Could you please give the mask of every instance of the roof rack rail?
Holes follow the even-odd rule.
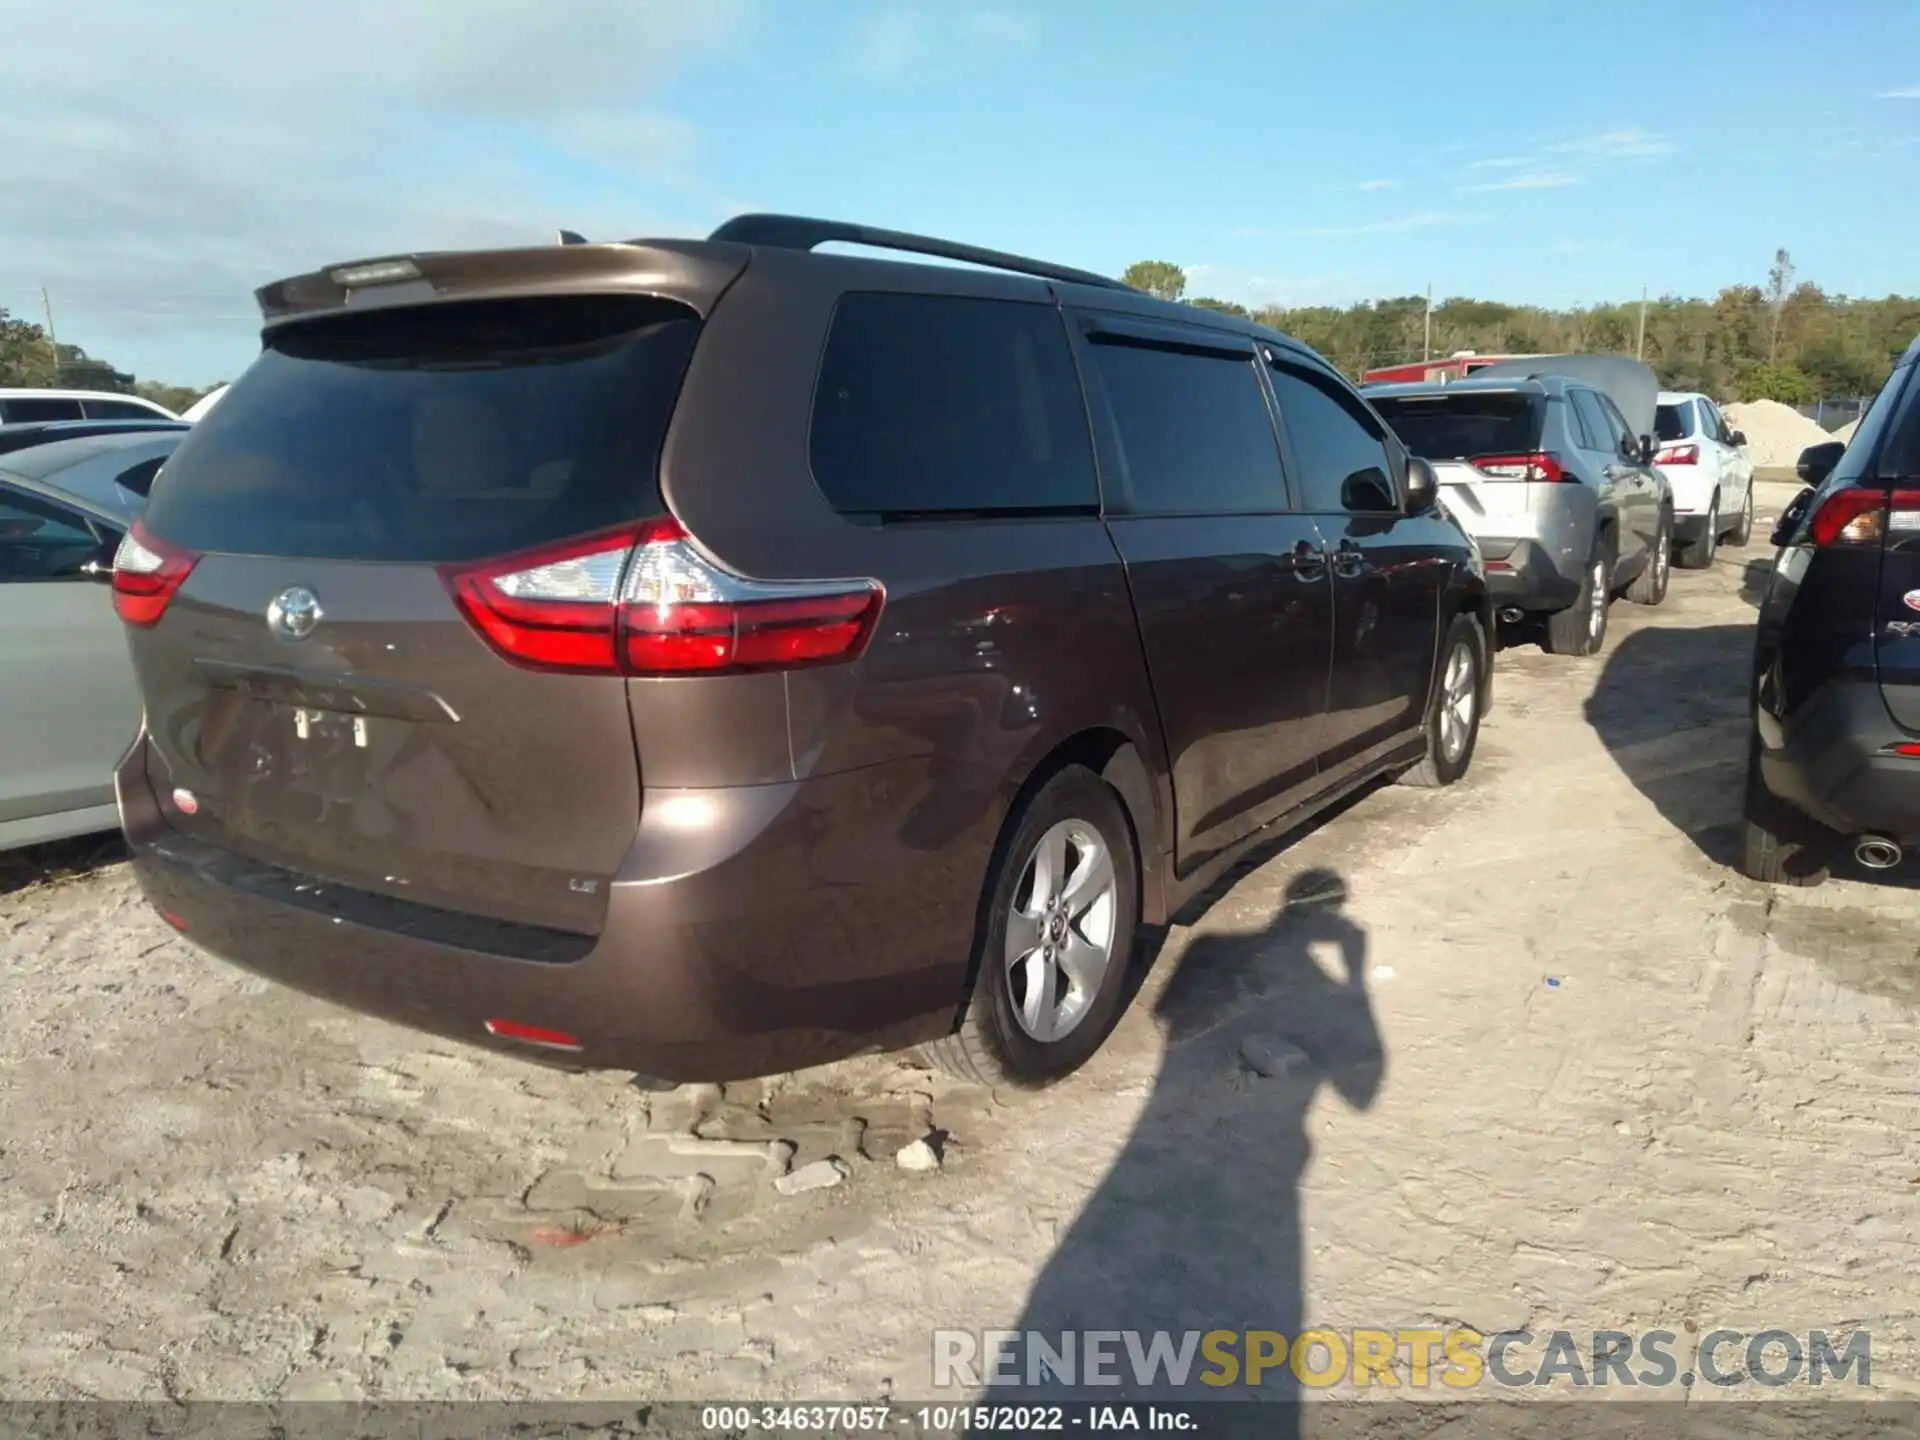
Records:
[[[742,215],[725,222],[708,236],[710,240],[808,251],[828,242],[853,243],[875,248],[927,255],[1060,282],[1133,292],[1133,288],[1110,277],[1013,254],[920,235],[847,222],[765,213]]]
[[[589,243],[585,237],[572,230],[560,229],[557,236],[557,243],[561,245],[579,245]]]

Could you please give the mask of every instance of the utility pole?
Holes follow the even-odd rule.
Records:
[[[1644,285],[1640,305],[1636,345],[1636,359],[1644,359],[1644,347],[1647,307],[1647,290]]]
[[[1430,281],[1426,294],[1426,304],[1423,345],[1423,363],[1431,360],[1432,328],[1432,286]]]
[[[54,322],[50,299],[47,289],[42,287],[41,292],[47,335],[53,363],[53,381],[57,387],[60,376],[60,355],[54,327]]]

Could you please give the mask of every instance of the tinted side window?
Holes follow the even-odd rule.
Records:
[[[1611,451],[1617,447],[1612,426],[1601,408],[1597,394],[1589,390],[1575,389],[1569,392],[1580,424],[1582,447],[1592,451]]]
[[[141,405],[124,401],[86,401],[85,407],[87,418],[110,420],[154,420],[162,418],[153,410]]]
[[[1678,441],[1691,436],[1694,431],[1694,401],[1681,401],[1673,404],[1658,405],[1656,409],[1656,437],[1664,441]]]
[[[29,423],[84,419],[80,402],[76,400],[29,398],[12,398],[0,403],[0,409],[4,410],[5,423]]]
[[[816,481],[839,512],[883,515],[1092,510],[1099,502],[1089,430],[1064,324],[1057,310],[1044,305],[938,296],[849,293],[836,309],[816,389],[810,455]]]
[[[1343,393],[1331,382],[1304,369],[1275,364],[1271,372],[1296,464],[1303,508],[1311,512],[1391,512],[1397,508],[1386,451],[1379,428],[1360,403]]]
[[[1703,400],[1698,403],[1704,424],[1703,428],[1709,437],[1724,444],[1731,444],[1731,430],[1717,406],[1711,402]]]
[[[1244,357],[1113,340],[1108,336],[1089,347],[1117,435],[1120,469],[1117,500],[1137,514],[1229,514],[1271,512],[1287,508],[1276,437],[1249,351]]]
[[[1611,399],[1603,394],[1597,397],[1607,421],[1610,433],[1616,446],[1637,443],[1630,426]]]
[[[100,556],[108,534],[104,526],[97,530],[77,512],[5,486],[0,486],[0,583],[77,578],[84,563]]]

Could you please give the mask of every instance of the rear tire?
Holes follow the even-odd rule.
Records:
[[[1749,481],[1738,524],[1729,536],[1727,543],[1736,548],[1744,548],[1751,542],[1755,518],[1755,504],[1751,482]]]
[[[1481,721],[1488,644],[1475,617],[1462,613],[1452,620],[1443,645],[1425,725],[1426,751],[1419,763],[1397,776],[1400,783],[1423,788],[1442,788],[1462,778],[1470,766]]]
[[[1655,542],[1646,565],[1627,590],[1627,598],[1634,603],[1646,606],[1659,606],[1667,594],[1670,572],[1673,529],[1672,511],[1662,509]]]
[[[1120,1019],[1138,923],[1138,856],[1132,828],[1117,793],[1090,771],[1075,764],[1053,775],[1009,821],[986,882],[970,996],[957,1030],[921,1048],[929,1064],[961,1081],[997,1088],[1039,1089],[1063,1079],[1091,1058]]]
[[[1760,773],[1757,737],[1751,741],[1743,810],[1743,830],[1738,869],[1749,878],[1765,883],[1802,888],[1818,886],[1828,878],[1828,866],[1839,837],[1777,798],[1766,787]]]
[[[1679,563],[1683,569],[1704,570],[1711,568],[1719,543],[1719,498],[1717,491],[1710,503],[1710,507],[1701,538],[1686,547],[1679,556]]]
[[[1579,597],[1567,609],[1549,615],[1546,622],[1545,647],[1551,654],[1585,656],[1595,654],[1604,643],[1611,582],[1611,567],[1608,551],[1598,542],[1588,562]]]

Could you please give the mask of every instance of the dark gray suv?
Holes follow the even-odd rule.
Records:
[[[145,891],[171,924],[213,952],[292,986],[424,1029],[572,1066],[630,1069],[661,1081],[735,1078],[915,1043],[961,1076],[1042,1085],[1088,1059],[1118,1018],[1136,926],[1165,920],[1248,846],[1385,772],[1443,785],[1466,771],[1488,693],[1489,599],[1470,544],[1436,504],[1433,477],[1325,363],[1281,334],[1037,261],[858,226],[754,215],[708,238],[408,256],[345,265],[263,288],[264,352],[171,459],[117,561],[115,589],[145,700],[145,730],[118,772],[121,810]],[[826,240],[925,252],[992,270],[813,253]]]

